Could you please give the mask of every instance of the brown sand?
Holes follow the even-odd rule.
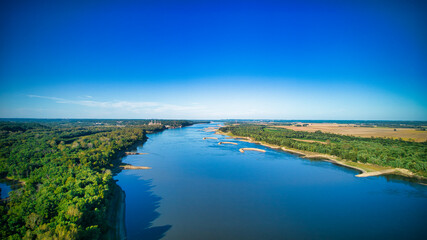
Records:
[[[219,138],[213,137],[204,137],[203,140],[209,139],[213,139],[217,140]]]
[[[223,144],[227,144],[238,145],[237,143],[233,142],[220,142],[218,143],[219,145]]]
[[[239,151],[243,153],[246,151],[255,151],[262,152],[266,152],[266,151],[261,149],[255,148],[240,148]]]
[[[120,168],[122,168],[124,170],[130,170],[145,169],[151,169],[151,167],[141,166],[125,165],[121,165]]]

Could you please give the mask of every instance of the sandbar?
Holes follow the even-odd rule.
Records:
[[[240,148],[239,151],[243,153],[246,151],[255,151],[262,152],[266,152],[266,151],[261,149],[255,148]]]
[[[237,143],[233,142],[220,142],[218,143],[219,145],[223,144],[227,144],[238,145]]]
[[[213,137],[204,137],[203,140],[209,139],[213,139],[217,140],[219,138]]]

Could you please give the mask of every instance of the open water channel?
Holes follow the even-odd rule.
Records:
[[[128,239],[145,239],[149,240],[164,239],[223,239],[368,239],[424,239],[427,235],[427,186],[382,176],[378,177],[358,178],[354,176],[359,172],[322,161],[311,161],[279,150],[275,150],[255,144],[228,139],[223,136],[202,130],[217,123],[195,125],[148,135],[149,139],[143,146],[138,147],[136,151],[150,153],[146,155],[133,155],[125,157],[122,161],[133,165],[153,167],[149,170],[124,170],[115,177],[126,194],[126,227]],[[264,149],[265,153],[248,151],[243,154],[237,150],[243,147],[254,147]],[[238,145],[218,145],[218,141],[235,141]],[[203,137],[218,137],[218,140],[211,139],[203,140]]]

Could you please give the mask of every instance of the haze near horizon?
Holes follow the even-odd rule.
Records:
[[[427,53],[426,4],[421,1],[395,1],[262,1],[164,1],[85,1],[1,2],[1,19],[0,118],[150,118],[211,119],[234,118],[256,119],[427,120]]]

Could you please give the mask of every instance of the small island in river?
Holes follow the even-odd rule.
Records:
[[[265,153],[266,151],[261,149],[255,148],[241,148],[238,150],[242,153],[244,153],[246,151],[254,151],[261,152]]]
[[[217,144],[222,145],[220,144],[225,144],[238,145],[237,143],[233,142],[220,142]]]

